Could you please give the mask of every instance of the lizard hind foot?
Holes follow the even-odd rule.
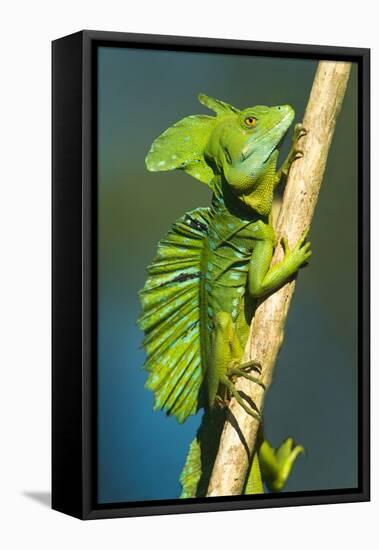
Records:
[[[245,411],[248,414],[260,422],[262,418],[261,414],[257,407],[256,411],[250,406],[247,403],[245,399],[237,390],[234,385],[228,377],[224,375],[221,378],[221,383],[224,384],[229,391],[231,395],[235,398],[238,403]],[[248,376],[250,375],[245,375]]]
[[[265,390],[267,388],[264,384],[257,376],[253,376],[249,374],[252,370],[256,369],[260,376],[262,370],[261,365],[257,366],[257,363],[254,361],[252,361],[235,367],[235,362],[231,363],[228,369],[228,378],[232,379],[236,377],[242,377],[250,381],[259,385]]]
[[[223,399],[220,395],[216,395],[215,400],[215,404],[221,408],[222,409],[226,409],[228,408],[231,400],[225,397]]]
[[[250,372],[254,370],[260,374],[261,374],[262,370],[262,366],[261,363],[255,360],[251,360],[243,363],[241,363],[237,360],[233,359],[234,360],[231,360],[228,366],[228,372],[232,369],[236,369],[240,371],[246,372]]]
[[[240,370],[248,373],[254,370],[257,371],[260,375],[262,372],[262,366],[260,362],[253,360],[246,362],[239,365],[236,367]]]

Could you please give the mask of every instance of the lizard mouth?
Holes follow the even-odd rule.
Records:
[[[264,159],[263,164],[266,164],[270,159],[272,155],[277,149],[279,145],[278,143],[277,145],[273,147],[273,148],[267,156],[265,160]]]
[[[279,141],[272,149],[268,154],[266,158],[263,162],[263,164],[266,164],[269,160],[275,151],[277,151],[281,145],[282,145],[287,133],[287,130],[280,139]]]

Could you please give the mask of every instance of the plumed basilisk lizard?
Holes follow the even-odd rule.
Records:
[[[222,101],[200,94],[200,103],[216,112],[216,116],[196,115],[186,117],[169,128],[154,141],[146,158],[146,165],[149,171],[182,170],[209,186],[213,193],[211,206],[190,211],[182,216],[159,243],[156,257],[148,269],[148,277],[140,295],[142,310],[139,325],[145,331],[146,369],[149,373],[146,386],[155,393],[154,409],[162,409],[182,422],[203,407],[205,411],[201,426],[191,446],[181,478],[182,497],[204,496],[217,449],[229,399],[232,395],[248,414],[260,419],[260,412],[234,388],[235,379],[240,375],[260,385],[261,366],[255,362],[242,363],[242,358],[256,301],[282,286],[311,257],[310,245],[304,234],[292,251],[283,238],[284,259],[270,268],[276,240],[271,215],[274,191],[300,151],[297,144],[298,138],[306,132],[300,123],[295,126],[291,149],[283,165],[277,170],[278,146],[294,119],[294,110],[288,105],[271,107],[257,106],[240,110]],[[252,456],[250,473],[244,489],[245,493],[263,493],[262,477],[269,489],[276,491],[282,489],[298,454],[304,450],[289,438],[275,451],[260,432],[259,444]]]

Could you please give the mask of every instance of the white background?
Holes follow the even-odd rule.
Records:
[[[153,546],[157,548],[242,548],[321,549],[335,546],[350,549],[378,544],[378,438],[375,433],[379,399],[375,388],[377,364],[373,360],[373,502],[366,503],[282,509],[82,522],[50,510],[41,500],[46,502],[50,481],[50,151],[50,40],[84,28],[121,31],[366,47],[372,47],[373,151],[372,190],[373,206],[373,352],[377,349],[375,339],[378,318],[376,241],[377,237],[378,179],[377,160],[378,142],[377,123],[378,87],[378,18],[373,1],[362,0],[358,2],[273,0],[264,2],[242,0],[209,2],[194,0],[186,2],[164,0],[136,2],[118,1],[65,0],[61,2],[34,0],[3,4],[1,17],[0,112],[1,161],[0,166],[1,311],[0,456],[0,545],[6,549],[120,548]]]

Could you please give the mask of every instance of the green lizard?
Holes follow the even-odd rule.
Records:
[[[147,356],[145,367],[149,374],[146,385],[155,395],[154,409],[162,409],[182,422],[203,407],[205,412],[197,437],[192,443],[181,478],[183,498],[205,495],[226,412],[225,406],[232,395],[248,414],[260,419],[260,413],[251,402],[236,391],[234,384],[236,377],[242,376],[260,385],[261,366],[254,361],[240,364],[256,301],[282,286],[311,256],[310,246],[305,234],[291,251],[283,238],[284,259],[270,268],[276,240],[271,214],[274,191],[299,153],[297,140],[305,131],[301,124],[296,125],[290,153],[281,167],[277,170],[278,146],[293,121],[295,111],[287,105],[273,107],[257,106],[240,110],[222,101],[200,94],[199,101],[215,112],[216,116],[196,115],[186,117],[169,128],[155,140],[146,158],[146,167],[151,171],[180,169],[209,186],[213,193],[211,207],[194,209],[182,216],[159,243],[156,257],[148,269],[148,278],[140,294],[142,309],[139,325],[145,331],[144,344]],[[250,473],[246,482],[245,493],[263,493],[261,472],[269,489],[282,490],[296,456],[303,450],[289,439],[275,452],[261,434],[259,444],[253,454]]]

